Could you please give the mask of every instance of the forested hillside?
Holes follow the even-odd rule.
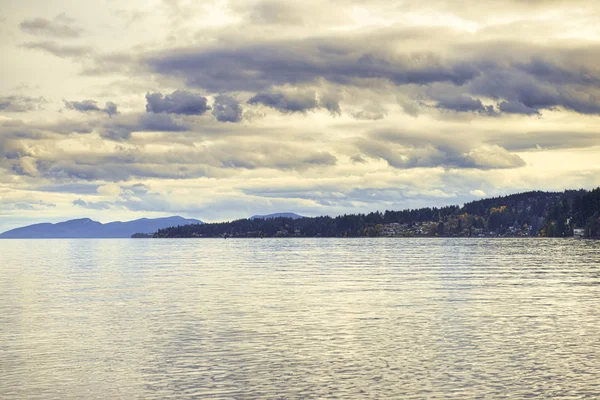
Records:
[[[510,237],[544,236],[551,237],[562,237],[573,236],[575,229],[584,229],[585,236],[600,236],[600,187],[591,191],[579,190],[571,190],[563,192],[546,192],[536,191],[474,201],[461,206],[450,206],[439,208],[425,208],[410,210],[377,212],[329,217],[300,218],[244,219],[229,222],[181,226],[158,230],[153,237],[159,238],[208,237],[326,237],[431,236],[452,237],[456,236],[475,237],[497,236]]]

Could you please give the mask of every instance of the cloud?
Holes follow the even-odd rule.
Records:
[[[98,210],[107,210],[113,208],[113,204],[109,202],[104,201],[96,202],[87,202],[79,198],[75,200],[71,203],[75,206],[77,206],[89,209]]]
[[[436,188],[432,189],[401,187],[380,187],[366,186],[356,187],[352,185],[334,183],[309,187],[291,185],[283,187],[245,187],[241,190],[246,194],[251,195],[253,199],[258,198],[264,198],[272,200],[284,201],[299,200],[310,201],[313,209],[309,214],[323,215],[326,209],[362,209],[370,212],[379,208],[380,212],[386,209],[403,209],[416,204],[420,207],[429,206],[457,203],[457,194]],[[314,206],[318,206],[321,210],[315,212]]]
[[[358,120],[370,120],[372,121],[384,119],[388,113],[388,112],[384,106],[374,101],[373,101],[363,106],[359,110],[350,112],[350,115],[354,118]]]
[[[256,94],[248,100],[248,104],[261,104],[278,110],[283,113],[290,113],[299,112],[304,113],[310,110],[313,110],[319,107],[318,101],[315,92],[307,91],[299,91],[285,94],[283,93],[268,92]]]
[[[38,168],[37,160],[33,157],[29,156],[21,156],[18,160],[13,166],[14,171],[21,175],[25,175],[33,177],[36,177],[40,175]]]
[[[86,183],[68,183],[64,184],[53,184],[49,185],[37,186],[32,187],[32,190],[41,192],[58,193],[78,194],[83,195],[96,194],[98,189],[99,185]]]
[[[100,112],[105,113],[109,116],[118,115],[118,106],[113,102],[106,102],[104,108],[99,107],[96,101],[92,100],[74,101],[69,101],[63,100],[65,105],[67,109],[85,113],[88,112]]]
[[[79,154],[43,162],[44,168],[41,172],[42,175],[54,179],[74,179],[92,181],[102,180],[112,182],[128,181],[133,178],[188,179],[207,176],[218,176],[217,171],[221,169],[229,170],[233,173],[260,168],[284,170],[303,170],[314,167],[335,165],[336,157],[324,152],[304,150],[286,146],[257,146],[247,145],[238,147],[230,145],[218,145],[196,150],[173,151],[163,154],[150,154],[140,150],[120,152],[94,156]]]
[[[145,96],[147,101],[146,110],[149,113],[164,113],[190,115],[202,115],[211,109],[207,104],[207,98],[194,93],[182,90],[177,90],[172,93],[164,96],[160,93],[149,93]]]
[[[292,135],[285,144],[275,137],[261,136],[242,126],[225,127],[213,120],[214,132],[227,132],[227,134],[211,134],[208,141],[202,131],[185,133],[191,129],[198,129],[197,125],[190,124],[185,118],[168,114],[143,113],[131,115],[127,114],[108,119],[91,120],[89,124],[93,133],[75,133],[70,122],[54,124],[0,126],[0,170],[7,173],[0,175],[9,179],[13,176],[29,179],[37,186],[42,182],[51,182],[56,185],[88,182],[124,182],[135,178],[144,179],[192,179],[200,177],[210,177],[217,178],[237,175],[246,171],[259,170],[304,172],[313,169],[328,169],[336,165],[337,157],[330,150],[315,149],[310,142],[299,141]],[[160,132],[157,134],[144,134],[144,132]],[[264,134],[269,130],[256,129]],[[87,189],[75,188],[80,192]],[[131,188],[139,191],[144,188]],[[176,137],[172,140],[169,133]],[[52,190],[64,190],[60,187]],[[141,133],[133,136],[133,132]]]
[[[351,114],[355,119],[360,120],[379,120],[385,118],[385,113],[373,111],[366,110],[362,110],[360,111],[354,112]]]
[[[600,145],[600,132],[557,131],[536,131],[522,133],[518,132],[512,133],[502,133],[490,134],[486,142],[490,144],[500,145],[510,151],[550,150],[551,149],[570,149],[592,147]]]
[[[0,96],[0,112],[13,112],[20,113],[33,111],[40,110],[44,104],[48,103],[48,101],[42,97],[35,98],[31,97],[23,96],[6,96],[4,97]]]
[[[485,106],[482,101],[463,94],[464,95],[442,97],[438,99],[436,106],[437,108],[459,112],[467,112],[478,113],[492,116],[497,114],[493,105]]]
[[[112,197],[119,196],[121,193],[121,189],[120,185],[114,183],[110,183],[108,184],[102,185],[97,188],[97,193],[100,195],[107,197]]]
[[[589,85],[599,86],[600,82],[600,77],[597,70],[584,66],[575,64],[571,61],[551,61],[539,56],[533,56],[528,62],[518,62],[514,64],[515,69],[522,71],[531,76],[535,76],[538,80],[548,82],[554,84],[566,84]]]
[[[504,148],[495,144],[486,144],[464,143],[459,140],[454,141],[444,138],[432,136],[418,136],[397,132],[377,132],[368,139],[362,139],[357,142],[358,149],[366,156],[387,161],[390,166],[400,169],[421,168],[433,168],[440,167],[447,168],[488,170],[493,169],[508,169],[521,167],[525,165],[525,161],[517,155],[509,152]]]
[[[423,85],[435,82],[449,82],[460,85],[476,77],[480,72],[472,63],[455,60],[445,60],[436,54],[423,52],[406,54],[392,52],[378,43],[386,39],[393,45],[393,38],[379,37],[330,37],[321,39],[287,40],[253,43],[242,46],[233,45],[217,49],[195,48],[186,48],[156,53],[146,57],[145,62],[153,72],[169,76],[179,76],[185,78],[189,85],[216,92],[231,91],[265,91],[273,86],[310,84],[320,79],[337,84],[358,84],[359,80],[379,79],[386,80],[398,85],[414,84]]]
[[[484,169],[505,169],[523,167],[526,163],[522,158],[516,154],[512,154],[502,147],[497,145],[483,145],[470,150],[463,154],[465,167]]]
[[[122,192],[128,195],[143,195],[148,193],[150,189],[147,185],[139,183],[136,184],[121,186]]]
[[[230,96],[224,95],[217,95],[213,104],[213,114],[219,122],[232,122],[236,123],[241,121],[243,114],[243,109],[239,102],[234,98]]]
[[[471,190],[469,193],[474,196],[484,198],[482,197],[486,197],[486,193],[483,190],[479,189],[474,189],[476,190]]]
[[[180,132],[185,131],[191,129],[182,123],[175,121],[170,115],[162,114],[145,114],[140,116],[140,123],[136,130],[154,131],[171,132]]]
[[[587,85],[582,85],[579,79],[571,77],[571,73],[566,73],[561,77],[555,76],[551,78],[556,82],[548,82],[549,77],[545,72],[537,70],[523,71],[519,65],[514,64],[509,68],[499,66],[488,71],[468,85],[463,90],[478,96],[484,96],[498,101],[498,107],[501,112],[510,114],[539,115],[544,110],[555,110],[560,108],[582,114],[600,115],[600,87],[599,83],[593,83],[597,78],[591,79]]]
[[[118,110],[118,105],[115,103],[110,101],[105,103],[105,107],[103,110],[107,115],[111,116],[116,115],[119,113]]]
[[[130,139],[134,129],[131,125],[115,124],[109,124],[103,128],[100,132],[101,137],[109,140],[116,141],[122,141]]]
[[[324,94],[320,94],[319,99],[319,106],[329,111],[332,116],[340,116],[342,112],[340,107],[339,100],[336,96],[330,93],[326,93]]]
[[[64,103],[67,108],[71,110],[75,110],[80,112],[99,111],[101,109],[97,106],[97,102],[92,100],[76,101],[71,102],[64,100]]]
[[[58,10],[46,7],[44,14],[10,13],[0,28],[8,45],[6,52],[8,85],[0,102],[0,197],[26,209],[26,199],[37,192],[66,213],[91,213],[70,203],[78,198],[92,207],[103,207],[102,200],[114,204],[103,216],[150,210],[200,209],[217,219],[280,207],[311,211],[308,215],[440,204],[474,198],[480,190],[491,196],[509,190],[600,184],[597,163],[599,136],[594,130],[600,110],[600,50],[594,25],[600,10],[593,1],[439,0],[394,2],[357,0],[286,2],[271,0],[232,0],[209,6],[188,0],[165,0],[143,10],[145,16],[132,26],[102,1],[94,5],[94,18],[85,23],[52,18]],[[52,107],[33,101],[42,94],[59,100]],[[72,15],[84,16],[87,4],[73,3]],[[59,102],[68,99],[72,112]]]
[[[148,113],[137,116],[131,116],[118,120],[113,120],[105,124],[101,131],[101,136],[107,139],[117,141],[121,141],[130,139],[133,132],[140,132],[144,131],[151,132],[182,132],[190,130],[190,126],[180,121],[175,120],[170,114],[154,114]]]
[[[132,51],[120,52],[113,52],[95,53],[92,48],[88,48],[88,52],[91,57],[88,59],[83,59],[88,62],[83,64],[80,75],[87,76],[111,76],[117,74],[121,74],[125,76],[127,81],[131,80],[131,76],[138,77],[143,71],[138,67],[137,62],[138,54]]]
[[[187,47],[152,53],[142,57],[142,61],[151,71],[167,77],[183,78],[188,85],[219,93],[241,91],[257,93],[250,100],[288,113],[299,112],[325,107],[336,116],[341,110],[336,98],[316,95],[314,100],[311,92],[319,93],[319,87],[326,85],[392,92],[402,87],[405,96],[418,103],[432,104],[439,109],[495,117],[501,114],[539,115],[544,110],[564,109],[582,114],[600,115],[600,72],[592,61],[600,55],[600,47],[559,43],[556,47],[535,45],[516,41],[485,40],[446,30],[448,38],[444,38],[439,28],[409,29],[389,28],[378,31],[304,39],[291,38],[265,42],[223,43],[221,47]],[[425,52],[420,44],[429,33],[433,40]],[[284,93],[278,88],[289,88]]]
[[[39,17],[21,22],[19,26],[22,31],[34,35],[46,37],[67,38],[79,38],[84,30],[75,25],[75,20],[67,16],[63,13],[58,15],[54,19],[50,20]]]
[[[535,115],[541,115],[540,111],[534,108],[529,107],[519,101],[513,101],[511,102],[503,101],[498,104],[499,110],[504,113],[509,114]]]
[[[5,201],[2,199],[0,199],[0,212],[6,210],[31,211],[39,211],[51,209],[54,209],[58,206],[54,203],[52,203],[41,200],[29,200],[9,201]]]
[[[259,93],[255,95],[248,100],[248,104],[260,104],[277,110],[284,114],[299,113],[305,113],[309,111],[314,111],[323,108],[329,111],[333,116],[337,116],[341,115],[341,109],[338,99],[330,93],[319,94],[311,90],[301,90],[285,89],[281,91],[272,91]]]
[[[305,15],[298,9],[294,3],[289,3],[270,0],[257,2],[249,11],[249,20],[255,24],[287,24],[300,24],[304,22]]]
[[[358,164],[363,164],[367,163],[367,161],[363,156],[359,154],[356,154],[350,157],[351,162],[355,164],[360,163]]]
[[[63,45],[53,41],[38,41],[36,42],[27,42],[22,45],[24,48],[37,50],[41,50],[45,52],[61,58],[81,59],[92,54],[93,50],[91,47],[83,45]]]

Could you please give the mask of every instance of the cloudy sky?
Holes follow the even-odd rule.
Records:
[[[595,0],[398,0],[308,0],[301,2],[262,0],[99,0],[94,2],[63,0],[0,0],[0,227],[0,231],[31,223],[86,217],[104,221],[175,215],[218,221],[264,213],[291,211],[311,216],[461,203],[478,198],[535,189],[591,188],[600,185],[600,4]]]

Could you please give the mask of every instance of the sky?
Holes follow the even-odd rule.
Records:
[[[589,189],[600,185],[600,13],[600,3],[595,0],[399,0],[308,0],[301,2],[262,0],[105,0],[76,2],[69,0],[0,0],[0,232],[32,223],[88,217],[102,222],[174,215],[216,222],[281,211],[314,216],[460,204],[480,198],[532,190]]]

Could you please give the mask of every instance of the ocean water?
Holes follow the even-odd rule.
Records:
[[[544,239],[376,239],[150,240],[0,240],[0,399],[163,399],[170,398],[225,399],[449,399],[546,398],[561,399],[600,398],[600,242]]]

